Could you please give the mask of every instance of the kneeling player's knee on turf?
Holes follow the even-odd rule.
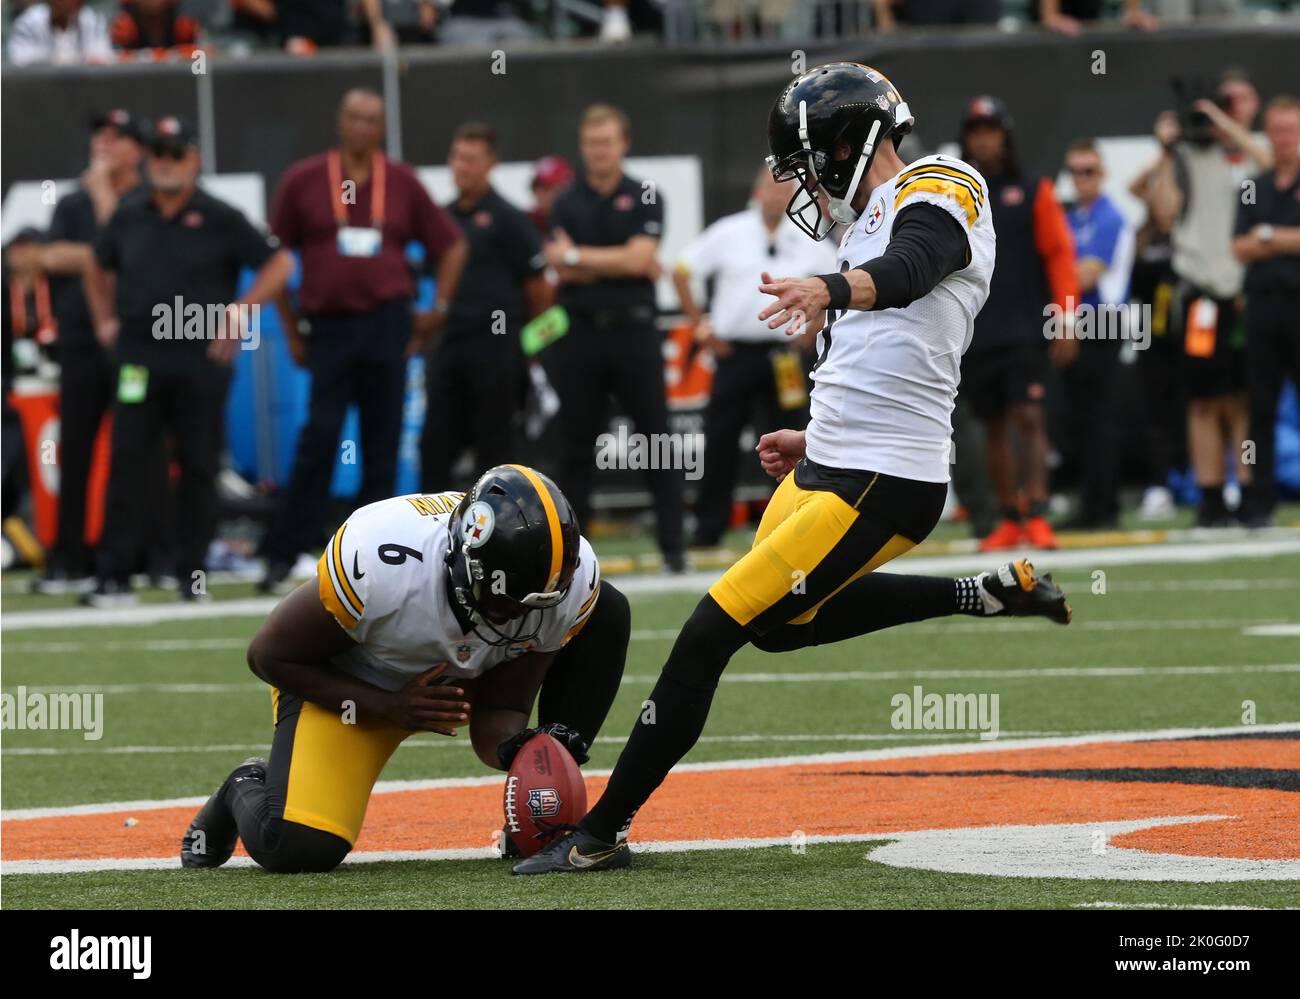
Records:
[[[277,874],[322,873],[330,871],[339,865],[351,850],[351,844],[339,836],[296,823],[284,822],[273,847],[245,844],[251,857],[267,872]]]

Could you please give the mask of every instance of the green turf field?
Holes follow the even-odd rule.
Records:
[[[1300,723],[1300,638],[1293,634],[1247,635],[1244,629],[1300,621],[1300,555],[1206,562],[1106,567],[1104,594],[1087,568],[1054,573],[1072,596],[1076,620],[1067,630],[1039,621],[984,621],[956,618],[898,628],[836,646],[773,657],[749,648],[736,655],[722,683],[704,737],[687,759],[696,763],[973,741],[968,732],[897,732],[890,726],[890,697],[920,681],[932,689],[1000,695],[1002,739],[1240,725],[1244,701],[1255,703],[1258,724]],[[1126,882],[949,874],[889,867],[864,859],[867,843],[810,844],[802,854],[785,847],[643,854],[631,872],[571,878],[511,879],[502,860],[447,860],[349,865],[330,875],[277,878],[246,868],[218,872],[118,871],[4,877],[2,902],[9,907],[211,907],[634,906],[1061,907],[1097,902],[1277,906],[1300,906],[1300,882]],[[86,743],[77,732],[5,732],[3,802],[5,810],[207,795],[240,758],[269,748],[268,692],[243,666],[243,647],[259,620],[218,617],[147,625],[5,630],[3,687],[102,689],[106,697],[103,740]],[[589,766],[609,768],[696,595],[680,594],[633,597],[633,636],[624,685]],[[465,741],[417,735],[398,750],[384,775],[386,780],[485,775]]]

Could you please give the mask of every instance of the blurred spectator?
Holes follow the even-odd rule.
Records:
[[[441,43],[452,45],[486,45],[504,41],[524,40],[536,37],[537,33],[520,15],[520,2],[514,0],[439,0],[437,36]]]
[[[1223,18],[1236,16],[1240,12],[1242,5],[1241,0],[1145,0],[1145,6],[1150,10],[1151,14],[1162,22],[1173,21],[1186,21],[1194,18],[1209,17]]]
[[[1110,336],[1122,332],[1119,323],[1105,314],[1126,306],[1134,249],[1133,233],[1114,201],[1104,193],[1105,167],[1094,141],[1086,138],[1072,143],[1066,150],[1065,167],[1072,180],[1077,199],[1065,210],[1076,249],[1079,304],[1091,312],[1092,339],[1080,337],[1077,358],[1063,373],[1069,431],[1063,450],[1077,458],[1080,503],[1074,516],[1061,528],[1088,529],[1117,525],[1119,506],[1118,493],[1119,431],[1112,393],[1122,342]]]
[[[56,205],[43,258],[47,271],[53,276],[54,309],[58,324],[58,354],[60,366],[60,423],[58,536],[43,578],[33,585],[37,592],[57,593],[84,588],[80,582],[90,577],[94,567],[85,543],[87,495],[94,445],[104,417],[112,403],[117,368],[96,337],[83,286],[83,276],[90,263],[97,231],[114,214],[120,199],[141,185],[140,167],[148,126],[124,109],[114,109],[91,118],[90,163],[82,174],[78,190],[61,198]]]
[[[1048,30],[1067,35],[1078,35],[1084,23],[1102,21],[1103,0],[1033,0],[1030,6],[1031,14]],[[1153,30],[1157,25],[1156,19],[1142,8],[1142,0],[1123,0],[1123,24],[1142,30]]]
[[[176,117],[166,117],[155,123],[147,158],[148,186],[126,196],[98,235],[86,286],[100,341],[113,350],[120,365],[112,437],[112,459],[96,589],[82,600],[93,607],[135,602],[128,583],[145,525],[156,514],[141,495],[151,460],[165,434],[170,434],[180,476],[177,491],[179,534],[174,566],[181,600],[207,599],[204,568],[217,517],[217,476],[225,400],[234,352],[252,343],[237,306],[276,298],[294,270],[292,257],[272,239],[258,232],[238,210],[198,189],[200,159],[193,127]],[[244,266],[257,271],[245,295],[236,299],[236,283]]]
[[[1186,467],[1186,411],[1181,362],[1181,335],[1174,329],[1171,310],[1177,279],[1172,268],[1171,232],[1176,218],[1169,210],[1158,211],[1147,195],[1152,173],[1159,168],[1159,159],[1139,173],[1130,185],[1129,192],[1149,205],[1147,219],[1136,235],[1134,264],[1131,279],[1131,298],[1134,304],[1150,310],[1150,345],[1136,357],[1141,390],[1145,486],[1138,515],[1147,520],[1166,519],[1175,512],[1175,500],[1170,488],[1171,474]]]
[[[121,53],[139,54],[160,59],[170,54],[189,57],[199,46],[200,25],[197,20],[179,11],[177,0],[120,0],[120,9],[110,29],[113,47]]]
[[[877,30],[889,31],[898,25],[916,26],[996,24],[1001,14],[1001,0],[873,0],[872,4],[876,19]]]
[[[111,61],[113,54],[107,23],[102,15],[79,0],[50,0],[29,7],[15,19],[9,30],[8,45],[8,59],[15,66],[38,64],[70,65]]]
[[[1238,298],[1242,288],[1243,266],[1233,255],[1231,243],[1241,191],[1239,162],[1243,150],[1263,167],[1271,165],[1271,154],[1257,145],[1241,122],[1208,99],[1188,100],[1181,112],[1167,111],[1158,117],[1154,131],[1162,149],[1160,161],[1152,172],[1146,194],[1153,211],[1174,218],[1172,267],[1179,280],[1173,303],[1174,329],[1182,334],[1188,404],[1188,438],[1193,470],[1201,496],[1196,522],[1198,526],[1221,526],[1230,522],[1223,493],[1228,449],[1236,455],[1238,480],[1244,485],[1251,483],[1251,467],[1243,462],[1242,440],[1246,437],[1247,416],[1244,341]]]
[[[972,342],[962,361],[962,387],[976,416],[986,424],[988,469],[999,508],[1000,523],[981,542],[981,551],[997,551],[1027,544],[1042,548],[1057,547],[1055,535],[1045,516],[1048,496],[1047,441],[1044,404],[1050,362],[1064,368],[1074,361],[1079,343],[1067,336],[1049,340],[1045,336],[1047,307],[1054,304],[1063,318],[1071,316],[1078,292],[1073,243],[1065,215],[1055,196],[1052,180],[1022,171],[1014,150],[1012,117],[1003,101],[985,95],[972,100],[964,119],[961,136],[962,157],[981,171],[988,185],[997,239],[996,263],[988,299],[976,319]]]
[[[350,0],[274,0],[281,41],[286,51],[295,55],[312,55],[318,48],[350,45],[355,40],[350,15]],[[395,35],[384,15],[383,0],[358,0],[360,16],[367,30],[371,46],[377,50],[391,48],[395,43]],[[265,22],[265,10],[249,8],[249,16]]]
[[[284,45],[279,33],[279,16],[277,0],[230,0],[231,16],[231,32],[247,41],[251,41],[264,45],[276,44]]]
[[[554,155],[542,157],[535,165],[531,188],[535,201],[534,207],[528,214],[543,236],[549,235],[550,227],[549,220],[555,200],[572,182],[574,175],[573,168],[565,158]]]
[[[363,471],[358,506],[391,496],[396,486],[397,459],[406,386],[406,361],[441,324],[459,283],[468,247],[456,224],[434,203],[410,166],[390,159],[380,150],[386,122],[383,97],[367,89],[353,89],[343,96],[338,113],[339,147],[292,165],[282,177],[272,207],[272,229],[286,247],[299,251],[301,271],[300,306],[309,328],[305,337],[286,296],[279,303],[291,355],[312,377],[308,419],[299,436],[292,474],[262,546],[268,569],[260,588],[272,592],[286,584],[297,556],[320,542],[345,413],[354,401],[360,410]],[[414,284],[404,251],[411,241],[419,241],[437,268],[437,300],[431,312],[413,313]]]
[[[1244,288],[1246,295],[1247,367],[1250,414],[1249,431],[1256,450],[1252,483],[1245,488],[1242,517],[1249,527],[1270,526],[1277,501],[1275,438],[1278,402],[1286,376],[1300,389],[1300,99],[1286,94],[1270,101],[1263,121],[1274,159],[1273,171],[1253,178],[1254,198],[1243,198],[1237,214],[1233,252],[1246,266]]]
[[[383,7],[385,17],[397,42],[406,45],[426,45],[436,42],[439,19],[439,10],[435,0],[384,0]],[[362,23],[362,40],[371,44],[369,20]]]
[[[558,301],[568,313],[569,331],[540,354],[547,374],[561,401],[559,421],[564,440],[561,481],[581,524],[590,525],[594,444],[603,427],[609,397],[612,392],[631,418],[636,432],[652,440],[669,441],[661,334],[656,325],[655,280],[660,272],[656,254],[663,229],[663,193],[655,184],[628,177],[622,169],[630,144],[630,123],[625,113],[609,105],[593,104],[582,115],[578,136],[583,171],[555,202],[544,255],[559,277]],[[667,570],[684,572],[682,476],[679,468],[647,468],[647,474],[657,520],[657,539]]]
[[[802,426],[797,412],[807,406],[807,385],[798,351],[814,350],[816,333],[803,334],[793,344],[782,329],[772,330],[756,318],[769,302],[757,289],[763,272],[805,277],[838,269],[835,240],[811,241],[785,216],[791,184],[777,184],[764,166],[755,180],[750,207],[713,223],[686,248],[674,271],[674,281],[683,310],[694,329],[696,343],[715,358],[715,370],[704,422],[706,453],[696,504],[695,547],[716,547],[729,524],[738,460],[740,435],[757,407],[761,433],[789,425]],[[691,288],[691,276],[713,283],[708,314],[699,307]]]
[[[445,208],[464,233],[469,245],[468,261],[426,368],[426,408],[422,450],[422,489],[431,493],[451,488],[453,463],[466,448],[474,450],[477,470],[516,460],[516,423],[522,407],[526,371],[519,336],[523,323],[549,307],[551,294],[546,278],[540,236],[529,218],[499,195],[491,186],[490,175],[498,157],[496,132],[483,123],[466,123],[455,131],[448,160],[458,196]]]

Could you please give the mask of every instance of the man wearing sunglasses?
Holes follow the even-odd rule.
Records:
[[[1119,510],[1118,489],[1119,428],[1116,423],[1111,391],[1120,353],[1120,335],[1138,335],[1140,330],[1126,328],[1104,314],[1107,308],[1126,304],[1135,245],[1133,231],[1112,199],[1102,191],[1106,175],[1102,158],[1092,139],[1079,139],[1068,146],[1064,163],[1074,185],[1076,200],[1065,209],[1076,250],[1080,306],[1091,315],[1092,337],[1080,336],[1077,358],[1063,372],[1069,430],[1061,445],[1076,462],[1079,481],[1079,505],[1073,517],[1059,527],[1068,530],[1090,530],[1117,526]]]
[[[145,155],[148,186],[125,196],[96,238],[95,255],[87,273],[86,290],[98,338],[119,365],[112,442],[112,460],[96,589],[82,598],[91,607],[133,603],[129,581],[146,518],[157,515],[141,497],[140,483],[147,478],[149,459],[169,434],[181,473],[177,491],[177,541],[174,564],[181,599],[206,598],[203,571],[217,513],[216,486],[224,405],[232,361],[239,346],[257,346],[255,319],[246,324],[247,306],[270,301],[282,291],[293,270],[293,258],[270,237],[257,231],[238,210],[201,190],[197,184],[201,163],[195,134],[189,123],[171,116],[157,120]],[[257,272],[243,297],[236,297],[238,279],[245,266]]]
[[[276,727],[269,761],[253,758],[237,767],[193,820],[181,844],[184,867],[219,867],[229,859],[239,838],[256,862],[271,873],[324,872],[340,864],[358,837],[374,782],[397,747],[416,731],[452,736],[466,724],[474,751],[486,766],[506,771],[529,736],[542,729],[557,738],[581,765],[619,689],[631,626],[627,599],[601,577],[596,555],[581,534],[572,505],[550,479],[523,465],[501,465],[484,472],[469,491],[400,496],[361,507],[337,530],[317,564],[317,578],[301,585],[273,610],[247,650],[251,672],[271,685]],[[535,699],[538,703],[538,729],[527,728]]]

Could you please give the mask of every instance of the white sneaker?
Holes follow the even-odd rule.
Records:
[[[1172,494],[1168,488],[1161,486],[1151,486],[1146,489],[1142,498],[1139,514],[1142,520],[1158,520],[1165,519],[1173,515],[1175,511],[1175,506]]]
[[[599,36],[601,41],[608,42],[627,42],[631,37],[631,27],[626,8],[621,5],[605,7]]]

